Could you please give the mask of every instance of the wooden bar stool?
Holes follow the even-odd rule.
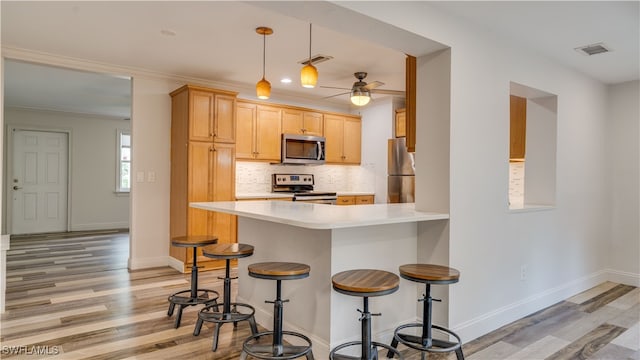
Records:
[[[248,321],[253,335],[258,333],[257,327],[254,316],[255,310],[252,306],[242,303],[231,302],[231,280],[238,277],[230,278],[230,260],[247,257],[253,255],[254,247],[250,245],[234,243],[232,244],[220,244],[208,246],[203,249],[203,255],[209,258],[226,260],[225,277],[218,277],[224,281],[223,304],[218,303],[213,305],[209,305],[200,310],[193,334],[195,336],[199,335],[204,321],[215,323],[213,338],[212,352],[217,350],[219,332],[220,328],[223,324],[233,322],[235,328],[240,321]],[[244,312],[238,311],[239,308],[244,310]],[[218,310],[222,306],[222,313]]]
[[[396,348],[399,342],[411,348],[421,351],[421,357],[424,360],[427,352],[442,353],[455,351],[458,360],[463,360],[462,343],[460,337],[452,331],[446,328],[432,324],[432,302],[441,300],[431,298],[430,289],[431,284],[451,284],[459,281],[460,274],[458,270],[445,266],[429,264],[407,264],[399,267],[400,276],[405,279],[426,284],[426,291],[422,298],[417,301],[423,302],[423,320],[422,324],[418,323],[405,324],[398,327],[395,331],[391,347]],[[432,338],[432,329],[438,330],[446,335],[453,335],[457,340],[457,342],[451,342]],[[420,337],[399,332],[408,328],[422,328]],[[386,356],[391,357],[391,351]]]
[[[283,330],[283,303],[290,301],[281,299],[281,284],[282,280],[287,280],[300,279],[308,277],[310,272],[310,267],[305,264],[282,262],[264,262],[249,265],[248,270],[249,276],[261,279],[276,280],[276,299],[273,301],[264,301],[267,303],[274,303],[274,308],[273,331],[259,333],[251,336],[245,340],[240,358],[242,360],[246,359],[248,355],[260,359],[276,360],[287,359],[294,359],[304,356],[309,360],[313,360],[312,347],[311,340],[306,336],[299,333]],[[296,346],[283,344],[283,335],[294,337],[303,340],[308,345]],[[272,342],[268,345],[263,345],[258,343],[258,339],[268,335],[272,335]]]
[[[376,314],[369,313],[368,298],[374,296],[381,296],[391,294],[398,290],[399,286],[399,277],[392,273],[380,270],[364,269],[357,269],[341,272],[336,274],[332,277],[333,289],[340,293],[353,296],[358,296],[363,297],[363,310],[357,310],[362,314],[359,320],[361,321],[361,341],[355,341],[342,344],[335,347],[330,353],[329,359],[358,359],[367,360],[378,359],[378,346],[387,349],[389,353],[395,354],[401,359],[403,358],[399,351],[385,344],[372,341],[371,336],[371,316],[381,316],[380,312]],[[337,354],[337,352],[345,348],[356,345],[360,345],[361,349],[361,353],[360,357]]]
[[[179,305],[178,313],[176,316],[174,328],[179,328],[183,309],[188,306],[192,306],[200,304],[204,304],[208,305],[215,304],[219,297],[219,293],[213,290],[205,289],[198,289],[197,248],[209,245],[216,244],[218,240],[216,236],[184,236],[171,239],[172,245],[178,247],[189,247],[193,248],[193,264],[191,270],[191,289],[177,292],[168,297],[169,305],[168,316],[172,316],[176,305]]]

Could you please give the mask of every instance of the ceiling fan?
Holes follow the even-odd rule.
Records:
[[[358,79],[353,84],[351,89],[347,88],[320,86],[320,87],[324,88],[345,90],[349,90],[349,91],[325,97],[325,99],[343,95],[350,94],[352,103],[355,105],[362,106],[366,105],[371,99],[371,93],[386,94],[391,95],[404,96],[406,92],[397,90],[378,89],[378,87],[383,86],[385,83],[378,81],[373,81],[368,83],[363,80],[367,77],[367,72],[357,72],[353,75]]]

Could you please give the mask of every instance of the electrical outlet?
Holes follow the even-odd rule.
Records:
[[[528,266],[526,265],[521,265],[520,274],[520,280],[523,281],[527,280],[528,274]]]

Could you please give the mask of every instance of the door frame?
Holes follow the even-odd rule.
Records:
[[[5,215],[3,220],[5,225],[2,234],[11,234],[12,230],[13,203],[10,199],[9,195],[12,189],[12,184],[10,180],[13,171],[14,139],[15,130],[45,132],[63,133],[67,135],[67,188],[66,207],[67,217],[66,232],[70,231],[71,227],[71,186],[72,180],[71,176],[72,160],[71,148],[72,140],[72,130],[66,128],[42,127],[35,125],[19,125],[7,124],[6,129],[6,139],[7,145],[5,149],[6,153],[4,165],[4,182],[5,186],[3,187],[4,195],[3,211]]]

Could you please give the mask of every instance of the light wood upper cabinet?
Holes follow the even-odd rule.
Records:
[[[308,135],[323,136],[323,114],[318,112],[313,112],[284,108],[282,111],[282,133],[289,134],[295,134]]]
[[[279,161],[281,148],[281,123],[282,111],[279,107],[260,105],[247,102],[239,101],[237,105],[237,137],[236,158],[244,160]]]
[[[237,159],[254,159],[255,132],[255,128],[257,105],[240,101],[238,101],[236,113],[237,117],[236,148],[236,155]]]
[[[361,120],[357,117],[335,115],[333,114],[324,114],[324,132],[326,139],[325,149],[326,159],[327,163],[354,164],[359,164],[361,160]]]
[[[516,159],[520,160],[525,158],[526,138],[526,105],[527,99],[521,97],[510,95],[510,159]]]
[[[235,95],[229,95],[222,93],[217,93],[211,90],[204,90],[201,88],[187,86],[181,89],[188,92],[189,104],[189,139],[192,141],[211,141],[231,143],[235,143]]]

